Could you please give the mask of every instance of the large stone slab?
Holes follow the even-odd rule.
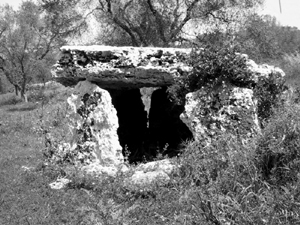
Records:
[[[117,132],[118,126],[118,120],[117,113],[112,103],[110,95],[107,91],[88,81],[82,81],[75,87],[72,96],[69,97],[67,101],[68,107],[68,124],[65,124],[70,127],[71,135],[70,142],[64,144],[71,147],[69,151],[74,155],[74,161],[79,162],[83,165],[87,165],[85,169],[93,171],[109,173],[114,173],[117,166],[123,163],[124,159],[122,153],[122,148],[119,143]],[[94,168],[96,164],[98,168]]]
[[[206,140],[209,144],[211,138],[222,133],[229,133],[240,136],[244,139],[247,139],[255,136],[260,132],[260,128],[257,113],[257,101],[254,97],[251,89],[235,87],[229,85],[225,85],[214,91],[207,88],[203,88],[198,91],[190,93],[186,95],[186,101],[185,110],[180,117],[184,123],[188,126],[193,135],[196,140],[201,141]]]
[[[180,72],[192,70],[185,62],[192,49],[146,47],[141,48],[137,47],[123,47],[101,46],[65,46],[61,48],[62,55],[59,61],[55,64],[52,72],[54,79],[66,86],[74,85],[83,80],[88,80],[98,85],[102,88],[113,88],[117,89],[132,88],[153,87],[168,86],[174,83],[174,79]]]

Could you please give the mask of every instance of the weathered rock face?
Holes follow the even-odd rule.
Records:
[[[141,192],[154,190],[158,185],[166,185],[170,181],[170,177],[172,173],[179,171],[180,167],[177,163],[172,161],[169,159],[165,159],[157,161],[151,162],[141,164],[132,170],[130,170],[123,165],[123,167],[119,166],[118,170],[115,168],[104,167],[98,164],[94,163],[88,166],[88,173],[94,172],[95,176],[103,174],[105,172],[106,174],[115,175],[117,171],[123,173],[122,182],[124,188],[130,191],[136,191]],[[69,183],[75,182],[65,178],[58,178],[57,180],[49,184],[50,188],[55,189],[61,189],[66,188]]]
[[[258,82],[259,78],[268,78],[271,74],[276,76],[278,80],[285,78],[285,74],[284,71],[277,67],[268,65],[266,64],[259,65],[257,64],[252,60],[248,59],[248,56],[243,54],[241,56],[246,58],[247,60],[247,64],[248,68],[252,73],[253,74],[252,78],[255,83]]]
[[[196,92],[190,93],[186,95],[186,101],[185,110],[180,117],[185,124],[189,127],[195,139],[199,140],[204,138],[208,139],[223,132],[230,133],[237,135],[241,135],[244,137],[252,137],[260,131],[257,115],[257,103],[253,96],[253,91],[250,89],[227,86],[228,87],[223,86],[213,92],[210,90],[204,88]]]
[[[134,172],[133,173],[127,180],[125,180],[124,184],[126,188],[133,191],[141,190],[151,190],[151,185],[155,185],[159,184],[161,185],[166,184],[169,182],[170,178],[170,174],[178,169],[178,165],[177,165],[173,162],[172,162],[168,159],[163,159],[165,160],[156,161],[143,164],[141,164],[135,168]]]
[[[74,92],[71,97],[68,98],[68,106],[69,110],[68,114],[69,122],[68,126],[70,127],[72,136],[69,145],[77,160],[81,161],[81,163],[86,164],[96,163],[104,167],[115,167],[123,162],[122,148],[119,143],[117,132],[118,126],[118,120],[117,113],[112,103],[111,97],[107,91],[100,88],[98,86],[87,81],[82,81],[74,88]]]
[[[213,89],[205,87],[195,92],[186,95],[186,101],[185,110],[180,117],[184,123],[188,126],[196,140],[205,139],[209,141],[212,136],[223,133],[229,133],[246,138],[254,137],[260,130],[257,112],[257,99],[254,98],[253,90],[251,89],[235,86],[230,83],[223,82],[223,83],[220,87]],[[258,65],[253,61],[248,59],[247,55],[241,55],[241,57],[245,57],[247,60],[248,69],[252,72],[252,76],[244,82],[249,82],[249,86],[256,85],[259,80],[267,80],[270,78],[275,79],[275,83],[281,83],[285,75],[281,69],[273,66],[265,65]]]
[[[172,84],[179,71],[192,69],[184,63],[192,49],[158,48],[116,47],[106,46],[65,46],[61,48],[62,53],[62,57],[54,67],[53,74],[55,80],[66,86],[73,85],[84,79],[94,82],[102,88],[118,89],[131,88],[154,87],[167,86]]]

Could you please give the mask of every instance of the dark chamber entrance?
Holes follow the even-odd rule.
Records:
[[[179,116],[184,111],[184,106],[175,106],[168,98],[166,88],[156,89],[152,94],[149,118],[149,126],[147,127],[148,118],[142,101],[141,94],[139,89],[119,90],[108,90],[111,95],[113,104],[117,111],[117,115],[119,120],[119,125],[118,134],[120,143],[123,149],[123,154],[130,153],[128,158],[130,163],[140,162],[144,160],[151,160],[156,157],[157,153],[167,154],[171,157],[177,155],[182,142],[193,138],[192,134],[184,123],[180,120]]]

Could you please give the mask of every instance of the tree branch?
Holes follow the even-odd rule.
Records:
[[[209,15],[213,17],[213,18],[224,22],[227,23],[233,22],[233,20],[226,19],[225,17],[220,17],[216,15],[212,12],[208,12],[207,15]]]
[[[195,6],[200,0],[194,0],[188,7],[186,11],[186,15],[184,19],[183,20],[171,34],[170,36],[170,40],[173,40],[178,34],[182,29],[185,24],[191,19],[191,15],[192,11]]]
[[[111,7],[111,2],[110,0],[106,0],[107,5],[106,9],[107,13],[111,16],[111,20],[122,29],[130,36],[132,43],[135,46],[139,46],[138,40],[136,38],[134,34],[128,26],[120,20],[117,16],[113,14]],[[102,7],[104,7],[103,3],[102,4],[101,0],[98,1]],[[104,11],[104,8],[103,9]]]
[[[170,31],[171,33],[174,29],[176,25],[177,23],[178,25],[178,21],[180,17],[182,14],[180,14],[178,15],[179,6],[180,6],[179,0],[176,0],[176,6],[173,12],[173,15],[174,19],[170,27]]]
[[[1,30],[0,35],[1,38],[3,34],[7,29],[7,27],[5,27]]]
[[[164,31],[164,26],[163,22],[162,15],[159,14],[159,13],[154,7],[151,1],[152,0],[147,0],[147,5],[148,3],[149,8],[153,15],[155,19],[156,23],[158,27],[158,32],[160,35],[161,40],[164,42],[164,45],[168,45],[168,41],[166,39]]]

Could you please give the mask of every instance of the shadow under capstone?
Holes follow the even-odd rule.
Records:
[[[185,141],[193,138],[192,134],[184,123],[180,120],[179,116],[184,111],[184,106],[175,105],[169,100],[165,87],[154,91],[151,97],[151,104],[149,116],[149,122],[148,120],[144,105],[142,101],[142,96],[139,89],[128,89],[122,90],[112,89],[108,90],[112,98],[112,102],[117,111],[117,115],[119,120],[119,126],[118,131],[119,141],[123,149],[123,154],[129,154],[128,158],[130,163],[136,163],[145,160],[151,160],[156,157],[158,153],[162,153],[164,155],[173,156],[177,155],[180,148],[180,144]]]

